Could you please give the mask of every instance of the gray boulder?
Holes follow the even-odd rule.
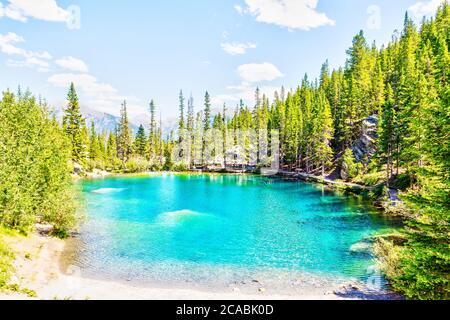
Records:
[[[378,115],[372,115],[363,121],[362,126],[362,131],[360,136],[355,142],[352,147],[355,158],[358,163],[369,163],[377,151],[378,127]]]

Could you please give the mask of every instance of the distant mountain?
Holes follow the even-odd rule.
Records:
[[[85,106],[81,106],[80,108],[84,118],[86,119],[86,123],[89,128],[92,122],[94,123],[97,132],[101,132],[104,131],[109,132],[114,131],[116,127],[120,122],[120,118],[116,116],[106,113],[94,110]],[[54,112],[58,121],[62,122],[63,116],[63,109],[56,109]],[[135,134],[138,131],[139,125],[134,122],[135,121],[130,121],[130,127]]]
[[[90,128],[92,122],[93,122],[98,133],[104,131],[109,132],[114,131],[121,119],[117,116],[96,110],[82,105],[80,108],[87,125]],[[136,134],[141,124],[143,125],[147,132],[150,121],[150,117],[146,114],[141,114],[130,118],[130,126],[134,134]],[[176,135],[177,133],[179,121],[177,118],[170,118],[163,121],[162,125],[163,137],[164,139],[168,137],[172,131]],[[58,121],[62,122],[63,116],[63,110],[60,108],[54,110],[52,114],[55,114]],[[222,111],[218,109],[213,109],[212,112],[213,115]],[[157,121],[159,126],[159,118]]]

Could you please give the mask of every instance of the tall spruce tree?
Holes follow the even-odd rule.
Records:
[[[157,129],[156,112],[156,108],[154,100],[151,100],[150,105],[149,103],[150,119],[149,134],[149,138],[148,157],[151,162],[156,160],[155,159],[157,158],[159,146],[158,143],[158,134]]]
[[[210,129],[211,127],[211,105],[210,96],[207,90],[205,94],[204,109],[204,129],[205,131]]]
[[[144,126],[140,125],[134,141],[134,150],[136,154],[137,155],[143,158],[145,158],[147,153],[147,138],[145,132]]]
[[[71,147],[72,161],[82,164],[86,161],[87,146],[86,141],[83,136],[84,135],[83,130],[85,126],[85,120],[81,113],[79,104],[78,100],[78,96],[76,92],[74,83],[73,82],[70,84],[69,91],[67,97],[68,103],[66,108],[64,111],[63,122],[64,130],[69,139],[71,143]]]
[[[181,131],[185,129],[186,129],[185,114],[185,100],[182,89],[181,91],[180,89],[179,98],[179,113],[180,111],[179,118],[179,130]]]
[[[132,153],[132,145],[131,130],[129,124],[127,109],[127,104],[125,100],[122,104],[120,122],[118,128],[117,144],[118,154],[119,159],[123,162],[127,162],[129,160]]]

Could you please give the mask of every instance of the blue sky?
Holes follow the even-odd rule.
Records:
[[[269,94],[283,85],[289,89],[297,86],[306,72],[313,78],[317,77],[322,63],[328,59],[332,68],[343,65],[346,57],[345,53],[357,31],[363,29],[369,42],[386,43],[395,29],[401,29],[405,11],[409,10],[419,22],[421,16],[432,14],[442,0],[220,0],[113,1],[101,0],[0,0],[0,89],[16,89],[19,84],[45,97],[54,106],[64,105],[68,82],[74,81],[78,89],[82,106],[118,115],[121,100],[127,99],[132,117],[141,117],[146,113],[149,100],[154,98],[164,118],[176,117],[178,110],[178,93],[181,88],[187,96],[193,94],[197,110],[201,110],[205,90],[210,91],[215,108],[220,108],[225,101],[233,108],[241,96],[251,106],[256,85]]]

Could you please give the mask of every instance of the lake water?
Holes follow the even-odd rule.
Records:
[[[307,282],[324,284],[353,279],[364,281],[372,275],[370,269],[374,264],[374,259],[369,250],[367,238],[393,227],[393,223],[380,217],[375,210],[361,200],[336,194],[317,185],[255,176],[225,175],[178,175],[165,174],[148,177],[120,177],[83,181],[81,185],[85,196],[87,217],[81,233],[83,245],[78,262],[85,273],[139,283],[149,282],[162,284],[216,287],[250,283],[256,283],[255,277],[267,286],[280,290]]]

